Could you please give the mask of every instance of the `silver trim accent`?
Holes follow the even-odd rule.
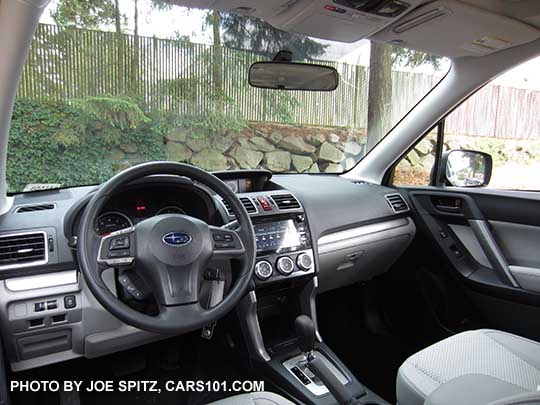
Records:
[[[337,250],[343,249],[357,244],[357,239],[369,234],[381,232],[402,227],[406,227],[409,223],[410,219],[408,218],[400,218],[388,221],[362,226],[340,231],[325,235],[318,239],[319,254],[322,254]]]
[[[302,253],[297,256],[296,263],[298,268],[303,271],[309,271],[312,267],[313,269],[313,259],[309,254],[305,253]],[[310,260],[310,264],[309,266],[305,266],[302,262],[302,258],[304,257],[308,257]]]
[[[393,194],[388,194],[384,196],[384,197],[392,210],[393,210],[393,212],[397,214],[406,212],[410,211],[410,208],[407,202],[403,196],[401,194],[397,193],[391,193]],[[389,197],[393,197],[391,196],[399,196],[402,200],[404,203],[406,207],[406,209],[398,211],[395,209],[389,198]]]
[[[306,367],[307,360],[305,354],[301,354],[284,361],[282,364],[294,377],[296,379],[315,396],[321,396],[327,394],[329,391],[322,381],[317,379],[318,384],[313,380],[317,377]],[[344,386],[349,383],[350,379],[341,372],[324,354],[319,351],[315,350],[314,355],[319,358]],[[298,379],[295,374],[291,371],[294,367],[298,367],[311,381],[309,384],[305,385]]]
[[[254,272],[257,277],[261,280],[264,281],[269,279],[273,274],[273,267],[271,263],[269,261],[265,260],[261,260],[256,263]],[[268,264],[269,267],[270,265],[271,273],[267,276],[266,276],[259,271],[260,267],[264,264]]]
[[[287,276],[293,273],[293,272],[295,268],[295,264],[293,260],[288,256],[281,256],[277,261],[276,265],[276,269],[283,275]],[[291,267],[291,271],[284,271],[281,265],[282,261],[286,261],[290,262]]]
[[[135,259],[134,257],[127,257],[107,259],[101,259],[101,254],[103,245],[105,241],[113,237],[124,234],[134,233],[135,229],[132,225],[131,227],[122,229],[117,231],[115,231],[106,236],[101,238],[100,244],[98,249],[97,258],[97,263],[104,264],[108,266],[123,265],[128,265],[132,263]]]
[[[47,232],[43,231],[35,231],[31,232],[24,232],[18,233],[4,234],[0,235],[0,239],[8,237],[29,235],[36,234],[42,234],[44,239],[44,259],[35,261],[22,263],[20,264],[0,265],[0,270],[9,269],[23,268],[27,267],[44,265],[48,263],[49,254],[48,237]]]
[[[467,220],[474,233],[488,260],[499,277],[504,283],[509,284],[513,287],[520,288],[520,286],[509,269],[507,261],[492,234],[487,222],[483,220]]]
[[[59,272],[13,278],[5,280],[5,285],[8,290],[15,292],[46,288],[54,287],[72,284],[77,284],[78,280],[77,275],[77,270],[68,270]]]
[[[97,217],[94,224],[94,230],[96,233],[97,235],[97,226],[96,226],[98,222],[102,217],[106,215],[115,214],[124,217],[129,223],[131,228],[132,227],[134,226],[132,220],[125,214],[121,212],[117,211],[107,211]],[[128,228],[123,228],[126,229]],[[117,232],[119,231],[114,231]]]

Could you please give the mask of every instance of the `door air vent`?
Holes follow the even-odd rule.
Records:
[[[249,214],[256,213],[257,209],[253,202],[247,197],[241,197],[240,200],[248,213]],[[226,201],[222,199],[222,202],[226,209],[229,216],[235,216],[230,206]]]
[[[277,206],[279,210],[283,210],[296,209],[300,208],[300,205],[297,199],[291,194],[279,194],[277,195],[272,195],[270,196]]]
[[[401,195],[396,193],[397,194],[393,194],[385,195],[385,198],[390,206],[394,212],[395,213],[399,213],[409,211],[409,207],[407,203]]]
[[[17,213],[22,213],[38,211],[51,210],[56,208],[55,204],[49,203],[45,204],[27,205],[17,207],[15,211]]]
[[[33,233],[23,233],[0,236],[0,269],[23,267],[34,265],[39,265],[47,263],[48,259],[48,253],[46,232],[35,232]]]

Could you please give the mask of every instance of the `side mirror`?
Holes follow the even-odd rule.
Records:
[[[493,164],[491,155],[482,152],[471,150],[451,150],[443,154],[441,165],[444,171],[444,179],[446,184],[457,187],[480,187],[488,185],[491,178]]]

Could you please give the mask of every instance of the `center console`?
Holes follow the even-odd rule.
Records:
[[[288,278],[314,273],[314,261],[310,235],[304,214],[293,214],[280,216],[268,219],[254,219],[253,223],[256,237],[257,255],[257,260],[255,268],[255,283],[259,285]]]
[[[317,288],[317,262],[307,216],[300,202],[291,193],[281,190],[243,193],[238,196],[251,217],[255,232],[257,254],[252,289],[244,298],[237,309],[246,345],[253,365],[279,388],[303,403],[320,405],[336,403],[336,397],[341,396],[340,402],[344,404],[346,397],[355,401],[350,404],[387,404],[384,400],[365,388],[323,341],[318,331],[315,299]],[[307,315],[313,325],[313,346],[308,353],[300,349],[298,336],[295,330],[295,322],[300,315]],[[230,220],[234,219],[232,211],[224,203],[223,207]]]

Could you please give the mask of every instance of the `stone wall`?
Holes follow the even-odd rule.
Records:
[[[365,153],[366,138],[364,131],[339,128],[330,128],[259,123],[249,123],[248,127],[236,134],[229,133],[214,135],[210,135],[199,129],[180,127],[168,133],[165,138],[169,159],[189,163],[207,170],[245,169],[266,168],[274,172],[316,173],[321,172],[342,172],[352,167]]]

